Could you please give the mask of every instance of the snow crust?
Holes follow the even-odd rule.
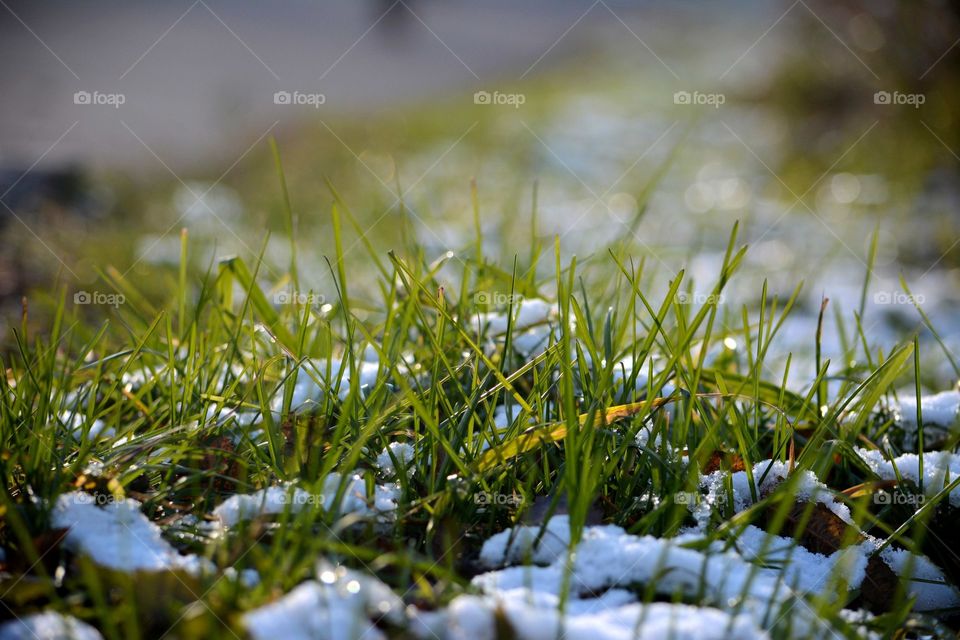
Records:
[[[921,478],[920,469],[920,456],[916,454],[904,454],[891,459],[878,450],[857,449],[857,453],[881,480],[897,480],[897,470],[903,478],[911,481],[919,487]],[[960,455],[946,451],[923,453],[923,488],[925,496],[931,498],[960,477]],[[949,493],[949,502],[952,507],[960,507],[960,487],[955,487]]]
[[[0,625],[0,640],[103,640],[103,636],[93,627],[71,616],[65,616],[52,610],[11,620]]]
[[[110,499],[99,505],[97,498],[87,493],[77,491],[60,495],[52,512],[52,525],[56,528],[69,528],[63,543],[68,549],[87,556],[99,565],[120,571],[160,571],[181,569],[193,573],[200,572],[209,568],[209,564],[194,555],[181,555],[162,537],[160,528],[146,517],[140,510],[141,504],[130,498],[120,500]]]
[[[338,473],[332,473],[325,477],[321,494],[314,494],[295,486],[273,486],[247,494],[235,494],[216,507],[211,513],[222,526],[234,526],[242,521],[266,515],[277,515],[285,513],[297,513],[309,506],[321,507],[329,511],[336,507],[340,515],[376,516],[385,519],[396,510],[399,498],[399,489],[394,483],[376,484],[373,497],[368,496],[365,481],[359,474],[352,474],[344,478]],[[339,503],[335,500],[342,482],[345,486]]]
[[[286,640],[353,640],[359,638],[367,640],[379,640],[387,637],[371,623],[383,619],[398,625],[404,622],[404,606],[402,600],[393,593],[389,587],[377,579],[362,573],[339,567],[321,571],[318,580],[310,580],[299,585],[279,600],[249,612],[243,616],[244,624],[254,640],[273,640],[279,638]]]
[[[391,478],[397,475],[397,469],[395,468],[394,459],[400,465],[401,469],[407,469],[414,458],[415,454],[413,446],[408,443],[401,443],[395,442],[390,444],[377,456],[377,465],[385,477]]]

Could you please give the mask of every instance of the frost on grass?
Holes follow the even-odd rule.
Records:
[[[374,577],[339,567],[320,570],[318,579],[302,583],[281,599],[244,614],[243,619],[246,629],[255,640],[273,640],[279,638],[286,640],[352,640],[358,638],[375,640],[387,637],[374,626],[374,622],[386,621],[398,626],[404,622],[404,604],[389,587]]]
[[[242,521],[262,516],[296,513],[309,506],[319,506],[328,511],[336,509],[340,515],[354,515],[377,518],[383,521],[389,520],[397,508],[400,489],[391,483],[376,485],[372,499],[368,495],[363,477],[357,474],[348,475],[345,479],[338,473],[331,473],[324,480],[321,493],[315,494],[295,486],[275,486],[262,489],[250,494],[235,494],[216,507],[212,514],[222,526],[234,526]],[[342,483],[344,488],[338,503],[337,496]]]
[[[95,497],[83,492],[70,492],[59,496],[52,513],[52,523],[54,528],[69,528],[64,542],[66,547],[75,552],[87,556],[99,565],[120,571],[161,571],[179,569],[194,573],[200,572],[208,568],[199,557],[191,555],[181,555],[162,537],[160,528],[148,519],[140,510],[141,504],[133,499],[111,499],[99,506]]]
[[[65,616],[56,612],[49,611],[26,616],[3,623],[0,627],[0,640],[103,640],[103,636],[93,627],[71,616]]]

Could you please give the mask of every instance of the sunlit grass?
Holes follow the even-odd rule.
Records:
[[[262,257],[222,259],[201,272],[189,267],[190,239],[183,233],[181,266],[171,269],[163,296],[147,295],[138,279],[107,268],[102,283],[124,297],[124,304],[91,317],[62,291],[49,330],[36,334],[25,320],[4,363],[0,408],[3,519],[0,541],[9,559],[24,558],[0,582],[8,608],[22,613],[48,604],[92,622],[109,638],[160,636],[172,626],[176,636],[230,637],[242,631],[238,614],[276,598],[313,574],[319,557],[375,572],[411,602],[437,608],[468,589],[482,540],[526,518],[542,524],[551,513],[567,512],[573,542],[596,520],[619,525],[634,534],[673,537],[694,523],[690,511],[676,496],[698,492],[702,472],[714,458],[747,471],[766,459],[787,462],[794,477],[808,469],[838,492],[874,479],[853,448],[888,448],[882,437],[896,426],[879,411],[881,402],[921,365],[914,340],[879,354],[856,318],[844,328],[849,351],[867,363],[850,368],[821,356],[816,334],[816,376],[800,389],[785,388],[790,362],[768,363],[767,354],[798,298],[800,287],[784,300],[762,288],[756,307],[720,303],[746,252],[733,228],[715,282],[696,284],[710,295],[691,305],[693,287],[684,274],[650,273],[642,253],[625,240],[581,260],[564,260],[560,245],[531,239],[530,248],[507,261],[489,259],[481,230],[466,246],[439,256],[428,255],[410,235],[397,239],[393,252],[382,253],[362,237],[362,226],[337,193],[326,228],[333,248],[326,262],[337,296],[316,305],[302,289],[297,257],[312,247],[294,234],[294,219],[282,169],[280,197],[290,238],[289,264],[270,264]],[[215,575],[136,578],[100,569],[43,540],[56,496],[77,486],[137,498],[177,548],[210,558],[218,568],[255,569],[261,581],[251,588]],[[376,457],[394,441],[414,446],[409,469],[397,475],[401,495],[395,522],[386,527],[317,506],[245,523],[216,537],[199,522],[230,495],[287,482],[319,494],[329,472],[360,473],[370,489],[378,481]],[[799,540],[813,515],[813,502],[796,515],[796,483],[788,479],[742,513],[717,508],[699,548],[717,540],[736,548],[738,534],[751,522]],[[863,531],[930,556],[941,543],[923,534],[948,489],[910,515],[871,506],[869,488],[846,500]],[[555,303],[540,350],[532,355],[518,352],[515,309],[537,298]],[[902,589],[890,612],[873,623],[884,634],[916,618]],[[807,606],[842,629],[837,612],[859,594],[842,591],[838,600],[810,597]],[[344,262],[345,247],[359,241],[372,268],[361,288]],[[310,377],[325,391],[309,408],[293,406],[297,381]],[[477,313],[504,311],[509,319],[503,332],[479,332]],[[379,363],[375,382],[363,388],[357,383],[364,358]],[[479,494],[516,497],[505,505],[482,504]],[[663,599],[652,584],[635,586],[644,600]],[[88,437],[98,419],[114,433],[107,438]],[[500,405],[512,406],[507,425],[494,420]],[[332,357],[345,361],[340,368],[317,364]],[[295,292],[280,305],[277,291]],[[774,629],[790,629],[789,614]],[[81,416],[65,425],[64,414]]]

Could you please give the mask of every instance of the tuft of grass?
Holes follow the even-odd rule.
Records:
[[[188,268],[188,236],[182,234],[182,258],[166,300],[152,302],[134,281],[109,268],[102,279],[127,300],[96,325],[79,316],[62,292],[48,333],[29,336],[24,327],[14,332],[15,350],[3,356],[0,389],[0,473],[3,477],[0,547],[23,562],[0,580],[3,604],[18,613],[49,605],[93,622],[108,639],[160,635],[228,637],[241,632],[239,614],[274,598],[312,574],[319,557],[373,571],[413,602],[435,608],[468,589],[482,540],[526,518],[542,523],[553,513],[568,512],[573,542],[596,520],[616,524],[635,534],[674,536],[693,523],[689,511],[675,496],[695,492],[711,459],[744,468],[753,489],[753,465],[767,459],[789,462],[792,477],[739,515],[719,506],[704,542],[734,546],[745,525],[762,522],[799,540],[813,517],[812,506],[794,515],[799,473],[809,471],[838,491],[872,480],[854,447],[879,447],[890,425],[870,419],[913,362],[919,385],[920,353],[912,340],[886,354],[872,352],[861,325],[863,299],[850,329],[868,365],[844,372],[837,386],[820,349],[825,303],[815,337],[815,377],[801,390],[786,388],[794,355],[776,361],[771,347],[796,308],[800,286],[782,299],[763,286],[758,305],[721,303],[747,252],[733,227],[719,271],[702,303],[690,304],[694,286],[682,269],[666,280],[646,269],[646,260],[621,243],[583,259],[564,259],[559,240],[554,240],[552,268],[545,264],[550,251],[538,239],[506,269],[485,254],[476,184],[471,185],[477,238],[451,253],[431,257],[407,235],[388,256],[377,254],[335,188],[330,220],[334,251],[327,261],[335,292],[321,305],[295,297],[278,305],[276,292],[298,287],[296,224],[278,152],[273,146],[291,244],[289,265],[268,264],[265,242],[255,262],[227,257],[198,274]],[[204,556],[219,568],[256,569],[261,581],[251,589],[218,577],[121,576],[42,543],[56,496],[92,478],[117,495],[134,496],[177,548]],[[217,537],[201,524],[213,508],[231,495],[288,482],[319,493],[329,473],[360,473],[369,489],[381,480],[375,458],[394,441],[413,445],[409,470],[397,476],[401,499],[394,524],[385,528],[318,505],[245,523]],[[923,536],[930,517],[959,479],[907,519],[869,508],[864,499],[848,499],[859,525],[892,543],[933,556],[941,542]],[[538,297],[557,305],[538,353],[523,354],[516,311]],[[839,599],[811,597],[806,605],[853,637],[839,611],[856,597],[838,586]],[[359,287],[344,258],[346,245],[366,249],[376,280]],[[902,588],[888,614],[872,622],[885,635],[914,618]],[[479,332],[478,313],[506,313],[505,332]],[[298,386],[310,381],[323,391],[308,408],[294,404]],[[360,388],[363,359],[374,353],[378,364],[375,381]],[[492,508],[475,499],[481,493],[519,498]],[[101,440],[89,436],[97,420],[115,433]],[[636,586],[645,602],[657,597],[653,585]],[[497,407],[509,406],[507,424],[495,421]],[[792,619],[785,614],[776,630],[789,631]]]

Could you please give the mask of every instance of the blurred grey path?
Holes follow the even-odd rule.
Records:
[[[404,2],[337,0],[267,3],[254,0],[182,0],[175,2],[108,0],[78,3],[71,0],[2,0],[0,16],[0,167],[54,167],[66,164],[129,171],[154,171],[167,164],[178,171],[218,163],[232,163],[268,131],[275,133],[293,126],[299,119],[346,112],[373,111],[461,91],[468,100],[472,90],[498,78],[517,79],[533,64],[546,68],[583,35],[581,26],[561,39],[591,5],[587,2],[531,0],[527,2],[408,0]]]

